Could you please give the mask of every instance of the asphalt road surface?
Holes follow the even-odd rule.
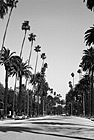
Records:
[[[0,140],[94,140],[94,122],[88,119],[79,117],[69,116],[44,116],[46,117],[41,117],[28,119],[24,120],[10,120],[0,121]]]

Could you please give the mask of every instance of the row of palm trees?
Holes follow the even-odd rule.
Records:
[[[29,34],[28,40],[31,42],[31,47],[29,57],[27,62],[26,60],[25,64],[22,60],[22,53],[26,37],[27,31],[31,29],[30,28],[29,21],[24,21],[22,25],[22,30],[26,31],[25,32],[24,37],[22,43],[20,54],[20,56],[15,55],[15,56],[13,55],[14,53],[15,52],[11,53],[10,54],[10,50],[5,48],[4,45],[5,47],[5,41],[8,28],[12,12],[14,8],[16,8],[18,1],[16,0],[5,0],[0,1],[0,17],[3,18],[4,18],[4,17],[8,12],[10,10],[8,18],[6,25],[6,26],[3,38],[1,51],[0,52],[0,64],[5,66],[6,75],[5,82],[5,91],[4,108],[4,113],[6,117],[7,115],[7,100],[8,84],[8,77],[12,75],[16,75],[14,89],[15,92],[16,88],[16,84],[18,76],[19,78],[19,102],[21,102],[22,83],[22,77],[25,76],[26,76],[26,84],[27,86],[27,82],[30,75],[31,77],[31,73],[32,74],[30,70],[28,70],[32,67],[29,66],[31,57],[33,42],[34,41],[35,41],[36,34],[35,36],[33,33]],[[38,52],[40,51],[40,47],[41,46],[37,45],[34,50],[37,52],[37,56],[35,68],[35,73],[33,74],[36,74],[36,71],[38,59]],[[21,104],[19,104],[19,109],[18,111],[20,115],[21,112]],[[14,102],[13,104],[13,111],[14,109]]]
[[[81,62],[79,66],[80,66],[84,73],[84,75],[83,76],[79,78],[79,80],[78,84],[74,85],[76,86],[74,88],[73,85],[71,81],[69,81],[69,88],[70,86],[69,97],[73,92],[72,103],[74,99],[74,102],[77,101],[76,97],[80,95],[78,94],[82,94],[79,96],[83,96],[80,98],[82,98],[83,109],[84,113],[85,112],[84,110],[85,106],[85,103],[84,104],[83,102],[85,102],[85,97],[86,98],[88,98],[88,101],[90,103],[89,106],[89,112],[88,110],[89,114],[87,115],[93,116],[94,114],[94,49],[91,45],[90,47],[83,51],[83,56]],[[88,37],[86,41],[89,41],[89,39]],[[81,69],[79,72],[80,72],[79,74],[81,73]],[[87,77],[89,78],[87,81]],[[88,31],[89,33],[89,30]],[[91,36],[91,33],[90,34]],[[90,40],[91,42],[91,39]],[[88,94],[88,97],[87,96]]]
[[[14,112],[19,115],[22,115],[22,111],[23,113],[29,116],[33,116],[35,113],[43,115],[44,114],[44,110],[46,110],[46,113],[49,112],[47,108],[48,104],[47,106],[48,99],[51,99],[50,95],[48,98],[48,91],[50,91],[49,85],[47,81],[46,80],[46,69],[48,68],[48,64],[43,61],[47,58],[46,57],[45,53],[42,53],[41,56],[42,62],[41,71],[39,72],[37,72],[37,68],[39,53],[41,50],[41,46],[39,45],[35,46],[34,50],[36,53],[36,61],[34,71],[32,72],[33,69],[32,68],[30,65],[30,61],[31,59],[33,46],[36,39],[36,35],[32,34],[34,33],[29,34],[28,41],[29,39],[30,45],[30,51],[28,59],[26,62],[23,62],[23,55],[22,55],[25,43],[26,37],[27,37],[27,33],[30,29],[29,21],[27,21],[27,20],[22,23],[22,29],[24,32],[24,36],[22,42],[20,53],[19,55],[16,55],[15,52],[11,52],[9,48],[8,50],[5,46],[5,42],[8,28],[12,13],[13,9],[17,7],[18,0],[1,0],[0,3],[0,18],[3,19],[5,15],[9,12],[8,20],[7,21],[5,30],[4,34],[1,48],[0,53],[0,65],[4,65],[6,73],[5,78],[5,82],[4,101],[4,114],[5,118],[7,117],[8,109],[8,100],[9,93],[8,84],[8,80],[10,76],[15,76],[15,81],[13,93],[13,101],[11,105],[12,106],[13,104],[12,111],[14,116]],[[27,87],[28,84],[31,84],[31,88],[30,91]],[[25,84],[23,84],[23,77],[25,77]],[[19,88],[17,88],[17,83],[18,80],[19,82]],[[52,104],[52,109],[54,104],[55,105],[57,101]],[[23,94],[25,91],[24,98],[23,100]],[[19,93],[17,95],[17,89]],[[58,102],[59,104],[60,100],[60,98]],[[58,98],[59,98],[61,97],[59,95]],[[41,100],[41,104],[39,103]],[[37,104],[36,102],[37,99]],[[23,103],[24,101],[24,105]]]
[[[69,85],[70,89],[67,95],[66,96],[66,107],[69,114],[88,116],[94,116],[94,45],[94,26],[90,27],[85,33],[84,39],[85,41],[85,45],[89,47],[83,51],[83,54],[80,65],[78,65],[82,68],[77,71],[78,72],[80,77],[79,78],[79,82],[73,87],[72,83],[70,80]],[[94,1],[92,0],[84,0],[85,3],[86,1],[86,5],[89,10],[93,11],[94,5]],[[81,69],[84,73],[85,74],[81,77],[80,73],[81,75]],[[74,74],[72,72],[71,76],[74,78]]]

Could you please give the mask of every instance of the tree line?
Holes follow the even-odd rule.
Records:
[[[61,95],[59,94],[54,93],[52,88],[50,88],[48,83],[46,79],[46,71],[49,65],[45,62],[46,56],[45,52],[40,55],[41,50],[41,46],[39,45],[38,45],[34,47],[34,51],[36,52],[36,61],[35,66],[33,69],[30,65],[31,58],[34,44],[34,41],[36,41],[36,35],[32,33],[30,33],[28,37],[28,41],[30,42],[30,50],[29,55],[26,61],[24,63],[23,58],[23,50],[27,34],[30,29],[29,21],[25,20],[22,24],[22,29],[24,32],[24,34],[20,52],[19,55],[16,55],[16,52],[11,52],[11,50],[5,46],[6,36],[10,21],[13,10],[17,7],[18,0],[0,0],[0,18],[3,20],[7,13],[8,15],[8,19],[6,25],[1,48],[0,53],[0,65],[3,65],[5,69],[5,86],[4,88],[1,82],[0,85],[0,108],[5,110],[4,111],[4,118],[7,118],[9,111],[11,111],[13,116],[16,114],[17,115],[21,115],[23,114],[28,116],[29,117],[37,116],[47,114],[62,114],[63,109],[62,105],[64,104],[64,100],[61,99]],[[9,78],[11,77],[15,78],[15,80],[14,89],[9,88]],[[41,69],[38,73],[37,68],[37,67],[39,56],[41,57],[42,61]],[[25,77],[25,82],[23,85],[23,77]],[[28,85],[31,85],[31,89],[28,89]],[[17,82],[19,82],[19,87],[17,87]]]
[[[94,25],[91,27],[85,32],[84,37],[85,44],[87,48],[88,49],[83,50],[83,55],[81,61],[79,65],[80,69],[77,71],[79,74],[79,80],[77,84],[73,87],[73,85],[71,81],[69,81],[69,85],[70,89],[68,93],[66,95],[66,111],[71,115],[77,115],[90,116],[88,117],[94,116]],[[85,2],[88,9],[92,11],[94,10],[94,0],[86,0],[82,1]],[[74,79],[74,73],[73,73],[71,75]]]

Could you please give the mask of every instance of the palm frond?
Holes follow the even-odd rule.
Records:
[[[8,8],[7,4],[4,0],[0,0],[0,18],[3,19],[4,17],[8,12]]]
[[[83,71],[90,70],[91,70],[93,65],[94,65],[94,48],[92,47],[86,50],[84,50],[83,54],[84,54],[82,58],[82,60],[80,64],[80,67],[82,67]]]
[[[85,37],[84,38],[86,45],[87,47],[87,45],[90,46],[93,44],[94,44],[94,24],[92,28],[91,26],[90,29],[88,29],[85,33]]]
[[[88,9],[92,11],[94,7],[94,0],[83,0],[83,2],[86,2],[86,5]]]

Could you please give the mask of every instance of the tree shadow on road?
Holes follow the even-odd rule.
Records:
[[[10,132],[8,131],[13,132],[17,132],[21,133],[25,132],[37,134],[46,135],[58,137],[62,137],[75,139],[84,140],[92,140],[94,139],[81,137],[79,136],[80,137],[76,136],[65,135],[59,134],[48,132],[43,131],[43,129],[39,128],[37,128],[33,127],[35,128],[23,127],[17,126],[19,127],[14,126],[16,127],[12,126],[0,126],[0,131],[3,132]]]
[[[82,126],[91,127],[89,128],[93,127],[94,129],[94,126],[81,124],[75,123],[68,123],[64,122],[66,123],[62,122],[63,123],[59,122],[47,122],[43,121],[45,122],[40,121],[36,121],[34,122],[30,122],[33,124],[40,124],[44,125],[42,124],[55,125],[63,125],[68,126],[66,125],[78,126]]]

